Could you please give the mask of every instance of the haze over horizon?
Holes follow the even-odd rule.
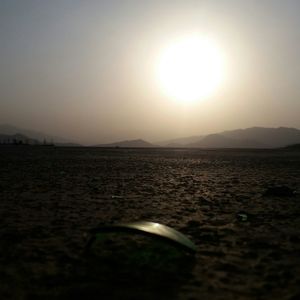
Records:
[[[300,21],[298,17],[300,2],[272,0],[266,1],[181,1],[156,0],[150,1],[85,1],[75,0],[71,1],[3,0],[0,4],[0,122],[68,138],[85,144],[106,143],[120,140],[140,138],[153,141],[219,132],[227,130],[257,126],[268,127],[278,127],[282,126],[300,128],[300,94],[298,83],[300,76]],[[177,101],[164,91],[156,73],[158,59],[165,48],[176,40],[192,35],[211,38],[216,44],[224,59],[224,79],[210,94],[198,92],[199,97],[194,102]],[[167,79],[172,75],[172,69],[166,69]],[[171,88],[175,89],[173,80]]]

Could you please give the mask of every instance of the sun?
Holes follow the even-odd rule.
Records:
[[[182,102],[192,102],[207,98],[215,92],[221,84],[224,78],[224,59],[222,51],[214,41],[208,38],[202,38],[195,35],[176,40],[164,49],[160,55],[157,67],[157,77],[160,85],[167,96]]]

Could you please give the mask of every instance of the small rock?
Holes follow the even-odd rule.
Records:
[[[244,222],[248,221],[248,214],[247,214],[243,212],[238,212],[236,216],[238,221]]]
[[[114,199],[122,199],[125,197],[117,195],[112,195],[111,198]]]

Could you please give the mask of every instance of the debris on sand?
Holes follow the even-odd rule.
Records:
[[[287,186],[281,185],[283,186],[275,186],[267,188],[267,189],[263,194],[263,196],[268,197],[268,196],[283,197],[288,197],[295,196],[295,191],[290,188]]]
[[[112,195],[111,198],[114,199],[122,199],[125,197],[117,195]]]
[[[240,212],[236,214],[236,216],[237,220],[241,222],[245,222],[248,221],[248,214],[244,212]]]

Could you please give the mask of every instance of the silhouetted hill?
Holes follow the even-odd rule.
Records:
[[[201,140],[195,143],[190,143],[192,144],[187,145],[188,147],[211,148],[260,148],[264,147],[264,145],[254,140],[240,139],[235,139],[224,136],[220,134],[212,134],[205,137]]]
[[[199,141],[204,137],[202,136],[192,136],[188,137],[178,138],[175,139],[167,140],[159,142],[158,141],[158,145],[166,147],[183,147],[189,144],[194,143]]]
[[[0,144],[24,144],[35,145],[40,144],[38,140],[34,139],[32,139],[24,135],[18,133],[16,134],[9,135],[5,134],[0,134]]]
[[[63,145],[68,144],[73,144],[79,146],[81,145],[74,143],[75,142],[64,138],[36,131],[20,128],[7,124],[3,124],[1,125],[0,126],[0,134],[8,135],[21,134],[28,137],[28,138],[37,140],[42,143],[45,139],[48,142],[52,142],[55,144]]]
[[[113,143],[109,144],[103,144],[95,145],[95,147],[113,147],[132,148],[144,148],[157,147],[157,146],[141,139],[137,139],[135,140],[127,140]]]
[[[283,148],[284,149],[291,150],[295,150],[300,151],[300,143],[298,144],[289,145]]]
[[[221,132],[204,136],[199,135],[199,136],[186,137],[170,140],[159,142],[159,145],[167,147],[189,147],[222,148],[274,148],[283,147],[287,145],[300,143],[300,129],[282,127],[276,128],[251,127],[253,128],[240,129]]]
[[[203,137],[199,136],[200,140],[198,141],[181,145],[182,147],[217,148],[277,148],[287,146],[287,145],[300,143],[300,130],[293,128],[286,128],[284,127],[274,128],[252,127],[254,128],[241,129],[226,131],[214,134],[211,134]]]
[[[234,130],[230,131],[225,131],[220,134],[226,137],[236,139],[241,139],[254,140],[268,147],[283,147],[287,145],[292,144],[300,143],[300,130],[293,128],[287,128],[285,127],[273,128],[253,127],[251,128]]]
[[[214,148],[281,148],[289,145],[300,144],[300,130],[293,128],[288,128],[284,127],[274,128],[252,127],[253,128],[240,129],[221,132],[204,136],[194,136],[170,140],[158,143],[160,146],[169,147]],[[50,135],[35,131],[19,128],[9,125],[0,125],[0,136],[2,136],[2,140],[8,139],[8,136],[19,135],[24,136],[18,138],[23,142],[31,140],[30,143],[43,143],[45,140],[49,143],[53,142],[55,145],[62,146],[81,146],[81,145],[60,137]],[[158,146],[141,139],[137,139],[135,140],[128,140],[107,144],[100,144],[94,146],[98,147],[148,148]]]

